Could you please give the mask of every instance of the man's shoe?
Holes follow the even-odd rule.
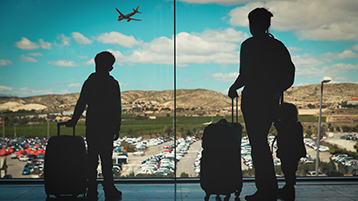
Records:
[[[279,189],[278,196],[278,198],[282,199],[286,201],[294,201],[295,199],[295,190],[294,186],[289,186],[285,185],[282,189]]]
[[[104,189],[105,197],[107,199],[121,199],[122,195],[122,192],[118,190],[114,187],[115,188],[108,189]]]
[[[263,193],[258,191],[257,190],[254,194],[245,196],[245,199],[248,201],[276,201],[277,199],[277,195],[275,194],[271,194]]]

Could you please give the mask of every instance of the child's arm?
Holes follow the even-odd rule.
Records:
[[[77,123],[77,122],[81,116],[86,107],[88,99],[88,84],[85,83],[87,83],[86,81],[83,85],[80,95],[80,96],[75,107],[74,113],[71,120],[68,121],[65,125],[68,127],[74,127]]]

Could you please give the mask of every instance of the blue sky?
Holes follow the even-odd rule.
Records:
[[[88,1],[81,0],[71,1],[65,0],[37,1],[27,0],[5,0],[0,2],[0,94],[7,94],[21,97],[50,94],[78,93],[87,76],[94,71],[93,58],[99,51],[110,50],[117,58],[112,75],[120,82],[122,91],[135,90],[164,90],[173,89],[173,13],[173,1],[165,0],[134,0],[128,1],[120,0]],[[205,88],[225,93],[238,74],[240,44],[249,37],[247,14],[256,7],[266,7],[273,13],[271,33],[286,45],[296,66],[296,77],[294,85],[299,86],[318,83],[323,76],[331,76],[334,82],[351,82],[358,83],[358,1],[352,0],[271,0],[252,1],[238,0],[177,0],[177,89]],[[133,17],[144,21],[118,22],[115,7],[125,14],[130,12],[139,5],[139,13]]]

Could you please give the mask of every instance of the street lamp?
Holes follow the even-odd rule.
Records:
[[[323,84],[326,83],[330,82],[333,79],[329,77],[324,77],[320,80],[321,84],[321,90],[320,103],[319,114],[318,131],[317,141],[316,158],[316,169],[315,167],[316,175],[314,176],[318,176],[319,159],[319,152],[320,138],[321,122],[321,116],[322,104],[323,88]]]

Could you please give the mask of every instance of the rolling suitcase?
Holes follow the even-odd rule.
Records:
[[[65,135],[60,136],[60,126],[65,124],[57,123],[57,136],[52,136],[49,140],[46,149],[45,156],[44,173],[45,191],[48,197],[50,195],[54,195],[59,198],[62,195],[71,195],[76,198],[81,193],[85,198],[86,190],[86,151],[85,144],[83,138],[79,136],[75,136],[75,127],[73,127],[73,136]]]
[[[236,123],[234,123],[234,100],[232,100],[232,123],[228,123],[225,119],[223,119],[216,123],[210,125],[205,128],[202,143],[202,148],[203,148],[200,166],[200,182],[201,188],[206,192],[205,201],[209,200],[211,194],[217,194],[217,200],[220,199],[220,195],[226,195],[224,200],[227,201],[230,199],[231,193],[235,193],[236,199],[240,195],[242,188],[241,150],[241,142],[242,126],[238,122],[238,100],[236,97]]]

